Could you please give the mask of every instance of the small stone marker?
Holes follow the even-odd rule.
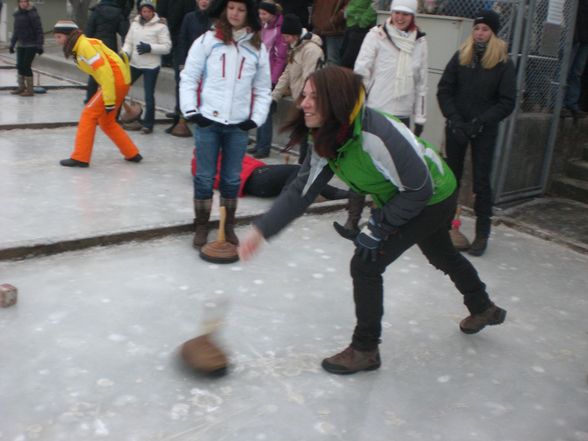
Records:
[[[17,303],[17,288],[12,285],[8,284],[0,284],[0,307],[4,308],[9,307]]]

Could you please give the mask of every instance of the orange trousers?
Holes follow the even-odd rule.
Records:
[[[83,162],[89,163],[92,153],[96,130],[98,124],[102,130],[114,143],[118,148],[124,157],[128,159],[133,157],[139,153],[139,151],[124,129],[117,123],[116,118],[119,109],[128,91],[129,86],[121,82],[117,81],[115,86],[116,90],[116,108],[110,112],[106,112],[101,89],[88,101],[83,110],[81,115],[75,140],[75,146],[71,158]]]

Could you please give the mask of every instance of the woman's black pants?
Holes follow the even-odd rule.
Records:
[[[353,284],[356,317],[357,321],[352,340],[352,345],[356,350],[367,351],[377,348],[381,335],[381,320],[384,312],[383,303],[383,274],[388,266],[397,259],[407,250],[416,244],[432,265],[447,274],[463,297],[464,303],[471,314],[485,311],[491,304],[485,285],[480,279],[475,268],[452,244],[446,224],[454,215],[457,197],[457,190],[451,197],[437,204],[428,206],[418,215],[400,228],[397,233],[388,237],[383,243],[381,253],[375,262],[365,261],[355,254],[351,260],[350,268]]]

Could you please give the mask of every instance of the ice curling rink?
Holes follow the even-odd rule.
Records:
[[[221,266],[203,262],[191,247],[189,235],[74,252],[26,260],[0,262],[1,278],[19,287],[19,304],[0,311],[0,409],[0,440],[278,440],[378,440],[583,441],[588,438],[587,258],[570,250],[503,227],[495,228],[488,255],[473,260],[495,301],[509,311],[505,324],[468,337],[459,331],[458,322],[467,313],[449,279],[429,265],[415,247],[387,270],[381,370],[349,376],[335,376],[320,369],[320,361],[348,344],[353,325],[353,307],[348,262],[354,246],[336,235],[330,224],[343,213],[304,216],[263,249],[254,261]],[[229,375],[216,380],[195,376],[184,368],[176,351],[181,344],[199,333],[202,319],[219,310],[226,301],[228,306],[219,341],[230,355]],[[466,219],[466,233],[473,225]]]

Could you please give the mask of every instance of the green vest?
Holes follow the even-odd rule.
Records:
[[[398,193],[398,188],[379,171],[374,164],[370,155],[362,148],[362,140],[361,113],[354,122],[353,136],[338,149],[338,155],[335,159],[329,160],[329,166],[338,177],[354,191],[361,194],[370,194],[377,207],[382,207]],[[434,146],[423,139],[418,138],[424,149],[422,156],[428,168],[433,184],[433,195],[426,205],[433,205],[442,201],[452,195],[457,187],[456,179],[446,163],[439,155]],[[398,119],[385,113],[379,112],[388,117],[398,121]]]

